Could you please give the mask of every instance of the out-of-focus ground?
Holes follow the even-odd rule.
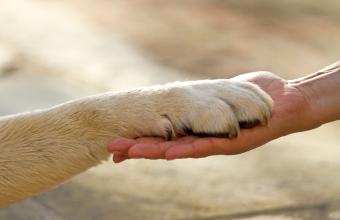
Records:
[[[339,59],[340,43],[340,2],[335,0],[326,1],[310,0],[295,1],[287,0],[281,1],[259,0],[254,1],[188,0],[142,0],[108,1],[70,0],[66,1],[12,0],[1,1],[0,12],[0,115],[47,107],[70,99],[111,89],[115,90],[178,80],[205,78],[230,77],[239,73],[257,70],[269,70],[287,78],[302,76]],[[11,206],[0,209],[0,219],[21,220],[46,219],[59,220],[116,219],[123,220],[136,219],[159,220],[163,219],[256,220],[329,220],[340,219],[340,160],[339,122],[334,122],[308,132],[288,136],[272,142],[265,146],[242,155],[211,157],[199,160],[157,161],[138,160],[116,165],[107,162],[76,177],[55,189]]]

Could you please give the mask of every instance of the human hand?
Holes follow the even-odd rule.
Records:
[[[268,122],[268,126],[259,126],[249,129],[241,129],[239,136],[235,139],[231,139],[211,137],[202,137],[186,136],[170,141],[166,141],[162,138],[146,137],[135,139],[118,138],[112,141],[108,146],[108,150],[114,153],[113,161],[117,163],[132,158],[163,159],[193,158],[197,158],[215,155],[227,155],[243,153],[262,145],[272,140],[290,133],[306,130],[311,128],[308,111],[309,104],[303,93],[293,81],[287,81],[269,72],[254,72],[235,77],[236,79],[255,83],[270,95],[274,101],[274,108],[272,113],[272,117]]]

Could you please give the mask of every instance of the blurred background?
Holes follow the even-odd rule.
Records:
[[[268,70],[288,79],[299,77],[317,70],[339,59],[340,43],[340,2],[336,0],[283,0],[279,1],[263,0],[96,0],[61,0],[57,1],[27,0],[0,0],[0,115],[48,107],[75,98],[109,90],[116,90],[180,80],[231,77],[244,72]],[[8,207],[0,208],[0,219],[21,220],[49,219],[64,220],[116,219],[123,220],[160,220],[164,219],[211,220],[329,220],[340,219],[340,141],[339,136],[340,122],[333,122],[312,131],[291,135],[274,141],[263,147],[241,155],[211,157],[199,160],[157,161],[136,160],[117,165],[107,162],[84,173],[50,191]]]

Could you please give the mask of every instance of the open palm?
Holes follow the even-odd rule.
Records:
[[[274,101],[274,108],[272,113],[272,117],[269,121],[267,126],[260,126],[250,129],[242,129],[238,137],[232,140],[224,138],[208,137],[203,138],[191,136],[182,137],[171,141],[165,141],[164,139],[153,137],[147,137],[135,139],[118,138],[112,141],[108,146],[108,150],[114,153],[113,161],[117,163],[132,158],[165,159],[190,158],[197,158],[215,155],[226,155],[242,153],[253,149],[279,137],[295,132],[305,130],[304,117],[308,117],[306,111],[308,108],[308,103],[303,94],[295,85],[293,81],[287,81],[269,72],[254,72],[237,76],[236,79],[252,82],[258,85],[271,96]]]

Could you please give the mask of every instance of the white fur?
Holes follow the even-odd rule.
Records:
[[[185,128],[190,129],[195,133],[229,133],[231,138],[237,136],[239,129],[238,121],[250,121],[257,119],[265,124],[270,116],[272,101],[270,97],[256,85],[250,83],[233,80],[204,80],[200,81],[177,82],[161,86],[156,86],[113,93],[109,93],[88,97],[63,104],[50,109],[0,118],[0,205],[12,203],[46,190],[87,169],[99,163],[108,157],[106,146],[111,139],[118,136],[133,138],[143,136],[157,136],[166,137],[170,134],[174,138],[179,134],[185,134]]]

